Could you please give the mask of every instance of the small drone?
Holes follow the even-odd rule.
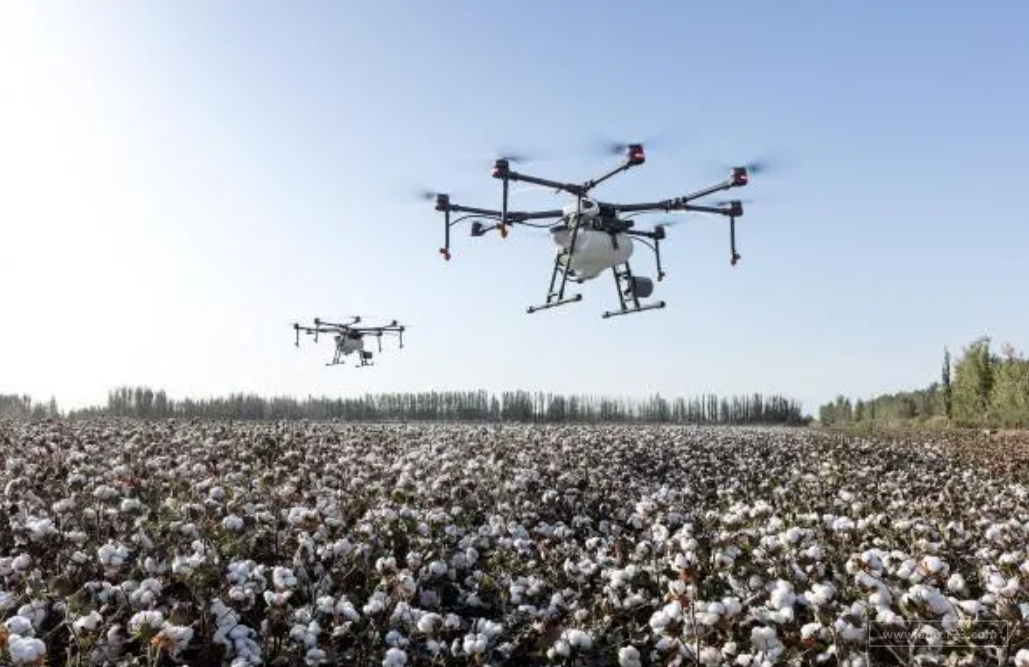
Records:
[[[747,185],[749,181],[748,166],[733,167],[728,180],[687,195],[648,203],[614,204],[587,197],[593,188],[614,176],[645,163],[645,152],[641,143],[618,146],[618,152],[625,151],[625,159],[621,164],[600,176],[580,184],[559,182],[513,171],[510,164],[516,158],[500,158],[495,161],[492,176],[502,181],[502,202],[500,211],[452,204],[448,194],[435,194],[435,209],[445,215],[445,245],[439,251],[445,260],[450,261],[450,232],[453,225],[463,220],[475,218],[471,226],[471,236],[477,237],[495,229],[506,239],[509,226],[519,224],[550,229],[553,242],[558,246],[545,304],[527,308],[530,313],[582,300],[581,293],[565,297],[566,286],[569,279],[581,284],[610,269],[616,282],[621,309],[602,313],[604,318],[666,307],[664,300],[644,305],[639,301],[651,296],[654,286],[651,279],[633,274],[628,261],[634,250],[634,239],[654,252],[658,282],[663,279],[659,244],[666,236],[666,224],[657,224],[651,230],[635,229],[631,216],[646,213],[688,211],[722,215],[729,218],[730,244],[730,264],[734,266],[741,258],[736,249],[735,220],[743,215],[742,203],[738,200],[718,202],[713,205],[696,205],[692,202],[717,192]],[[560,209],[533,212],[513,211],[508,209],[509,183],[519,181],[573,195],[577,201]],[[558,219],[555,225],[531,224],[530,220]],[[451,213],[464,214],[452,220]],[[482,220],[495,221],[486,227]]]
[[[382,335],[395,334],[399,336],[399,347],[403,349],[403,333],[406,327],[394,320],[388,325],[373,327],[362,327],[354,326],[361,322],[361,317],[353,317],[350,323],[334,323],[315,318],[313,327],[302,326],[298,323],[292,323],[296,334],[295,346],[299,347],[301,332],[314,336],[316,344],[319,334],[334,333],[335,349],[333,359],[326,366],[340,365],[344,363],[343,358],[358,351],[359,367],[372,366],[371,360],[373,356],[372,352],[364,349],[364,339],[367,335],[376,337],[378,344],[378,351],[382,353]]]

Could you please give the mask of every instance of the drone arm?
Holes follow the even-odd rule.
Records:
[[[642,163],[642,161],[637,162],[630,159],[600,176],[585,182],[581,187],[581,192],[584,195],[600,184],[621,173],[629,170],[629,169]]]
[[[335,329],[343,329],[352,328],[352,325],[359,323],[362,319],[358,316],[351,316],[352,321],[348,323],[334,323],[322,320],[318,321],[320,325],[324,325],[326,328],[322,329],[323,332],[328,332]]]
[[[564,216],[564,210],[546,210],[548,211],[530,212],[512,212],[508,213],[508,220],[515,223],[522,222],[529,220],[539,220],[551,218],[558,219]]]
[[[518,181],[566,192],[572,195],[579,196],[586,195],[582,185],[570,183],[564,183],[548,179],[532,176],[508,170],[506,167],[502,170],[494,169],[494,178],[502,179],[506,183],[509,181]]]
[[[628,213],[635,212],[640,213],[654,211],[668,212],[674,210],[684,210],[730,215],[727,210],[723,208],[694,205],[690,202],[718,192],[744,186],[749,182],[746,172],[741,168],[735,168],[731,178],[720,183],[689,194],[656,202],[622,205],[615,205],[614,208],[619,212]]]

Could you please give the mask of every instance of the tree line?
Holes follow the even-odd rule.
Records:
[[[992,338],[983,335],[965,346],[957,359],[952,359],[949,349],[945,348],[939,378],[922,389],[886,394],[868,399],[854,399],[841,395],[818,409],[819,422],[825,425],[880,424],[885,425],[932,425],[986,428],[1029,428],[1029,361],[1010,344],[1002,345],[998,353],[992,349]]]
[[[754,395],[723,397],[709,394],[698,397],[667,399],[657,394],[645,399],[615,398],[577,394],[568,396],[542,392],[510,391],[495,393],[484,391],[436,391],[413,393],[384,393],[344,398],[310,397],[301,400],[291,397],[269,397],[240,393],[205,399],[171,399],[165,391],[140,386],[116,388],[110,391],[106,405],[60,413],[52,399],[45,409],[37,409],[26,396],[10,403],[18,408],[6,412],[0,400],[0,416],[45,417],[58,415],[78,419],[104,416],[149,419],[163,418],[257,420],[335,419],[349,421],[456,421],[546,423],[612,422],[617,423],[760,424],[806,425],[812,419],[803,415],[801,402],[778,395]]]

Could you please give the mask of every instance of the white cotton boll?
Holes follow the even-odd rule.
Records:
[[[822,549],[818,544],[812,545],[803,551],[802,555],[807,558],[816,561],[821,559],[823,555]]]
[[[466,634],[462,643],[462,648],[465,653],[471,655],[481,654],[485,652],[487,645],[487,638],[481,634]]]
[[[832,530],[835,532],[848,532],[854,530],[855,524],[853,520],[847,517],[836,517],[832,523]]]
[[[51,519],[47,518],[30,520],[25,522],[25,527],[29,534],[30,540],[34,542],[42,541],[48,537],[58,533]]]
[[[407,654],[402,650],[394,647],[388,649],[383,660],[382,665],[384,667],[401,667],[407,663]]]
[[[723,598],[722,602],[725,606],[725,611],[724,616],[727,618],[731,618],[741,613],[742,611],[742,604],[739,598],[734,597]]]
[[[766,652],[771,652],[780,644],[775,628],[766,626],[753,627],[751,633],[751,644],[759,650]]]
[[[674,600],[667,603],[663,608],[664,613],[672,620],[681,620],[683,613],[683,609],[681,604],[678,600]]]
[[[548,657],[552,660],[559,658],[568,658],[571,654],[571,647],[565,639],[558,639],[554,644],[547,652]]]
[[[394,629],[386,633],[385,640],[387,646],[401,648],[405,648],[409,642],[407,638],[400,632]]]
[[[694,565],[696,558],[692,552],[685,553],[677,553],[673,559],[673,564],[676,569],[683,570],[689,569]]]
[[[706,646],[701,649],[699,657],[700,663],[706,667],[715,667],[721,664],[722,656],[719,650],[710,646]]]
[[[719,614],[708,612],[703,612],[697,615],[697,622],[706,626],[714,626],[720,621],[721,617]]]
[[[948,573],[950,567],[943,560],[935,556],[925,556],[919,564],[919,568],[924,572],[930,575],[944,575]]]
[[[780,541],[790,544],[797,544],[802,540],[805,534],[803,530],[797,527],[790,527],[784,532],[780,534]]]
[[[813,622],[804,624],[801,628],[801,638],[805,640],[814,639],[821,635],[824,627],[819,623]]]
[[[880,588],[880,589],[870,594],[868,598],[869,604],[875,607],[888,607],[892,602],[892,596],[887,588]]]
[[[443,619],[441,615],[437,613],[426,613],[417,621],[417,627],[420,632],[427,634],[429,634],[433,632],[443,624]]]
[[[811,589],[804,594],[805,599],[813,605],[817,607],[822,607],[828,604],[834,596],[836,591],[832,583],[817,583],[811,586]]]
[[[642,665],[639,651],[634,647],[628,646],[626,647],[621,647],[618,651],[618,659],[619,667],[642,667]]]
[[[7,650],[14,665],[26,665],[40,662],[46,653],[46,646],[41,640],[31,637],[12,636],[8,641]]]
[[[391,556],[385,558],[381,557],[376,560],[375,567],[376,571],[382,574],[392,573],[396,571],[396,559]]]
[[[279,566],[273,567],[273,583],[277,589],[290,589],[297,585],[297,579],[292,569]]]
[[[145,627],[153,630],[157,630],[163,625],[164,621],[163,614],[159,611],[152,610],[148,611],[141,611],[132,616],[129,623],[130,632],[134,634],[138,633]]]
[[[651,616],[648,623],[655,632],[660,632],[671,623],[672,620],[664,610],[656,610]]]
[[[835,631],[838,637],[846,641],[859,641],[863,636],[863,630],[843,618],[840,618],[835,621],[834,626]]]
[[[10,568],[15,572],[25,572],[32,566],[33,561],[31,556],[23,553],[15,557],[10,563]]]
[[[1015,666],[1018,667],[1029,667],[1029,650],[1025,649],[1020,649],[1016,654],[1014,658]]]
[[[573,648],[581,650],[589,650],[593,644],[592,637],[587,633],[578,629],[570,629],[563,633],[564,637]]]
[[[966,589],[966,583],[964,577],[959,573],[955,573],[950,575],[947,581],[947,589],[955,593],[963,593]]]
[[[244,519],[234,514],[230,514],[222,519],[221,526],[227,530],[234,532],[241,530],[244,525]]]
[[[49,603],[45,600],[37,598],[28,603],[21,606],[17,611],[17,615],[21,616],[29,620],[34,627],[39,627],[47,617]]]
[[[772,609],[780,610],[790,607],[794,604],[796,597],[790,583],[783,580],[777,580],[771,593],[769,602]]]
[[[64,534],[65,539],[76,544],[76,545],[81,546],[90,538],[84,531],[73,531],[66,531]]]
[[[73,630],[78,634],[89,632],[96,632],[103,620],[100,614],[95,609],[87,615],[77,618],[73,623]]]
[[[916,562],[912,559],[907,559],[899,565],[895,573],[895,576],[903,580],[911,580],[915,574],[916,568]]]
[[[21,615],[15,615],[3,622],[10,634],[28,636],[34,634],[33,623],[29,618]]]

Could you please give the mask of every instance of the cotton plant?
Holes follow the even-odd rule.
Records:
[[[16,425],[6,455],[0,485],[10,505],[14,541],[0,557],[0,611],[6,636],[19,638],[19,660],[38,660],[36,639],[50,653],[44,628],[64,617],[88,661],[115,662],[144,637],[147,655],[162,653],[189,664],[203,645],[220,644],[230,664],[259,664],[280,657],[306,664],[544,661],[570,665],[600,659],[628,666],[639,664],[784,664],[803,658],[822,664],[860,665],[869,622],[903,625],[919,618],[966,632],[977,621],[1026,621],[1029,572],[1029,489],[976,449],[950,441],[892,443],[790,430],[648,426],[524,426],[496,431],[450,425],[202,424],[96,420],[71,424],[75,437],[49,423]],[[1029,650],[1018,637],[1008,656],[1026,663]],[[64,469],[60,479],[38,474],[44,469]],[[926,629],[924,650],[939,643]],[[965,488],[958,503],[950,488]]]

